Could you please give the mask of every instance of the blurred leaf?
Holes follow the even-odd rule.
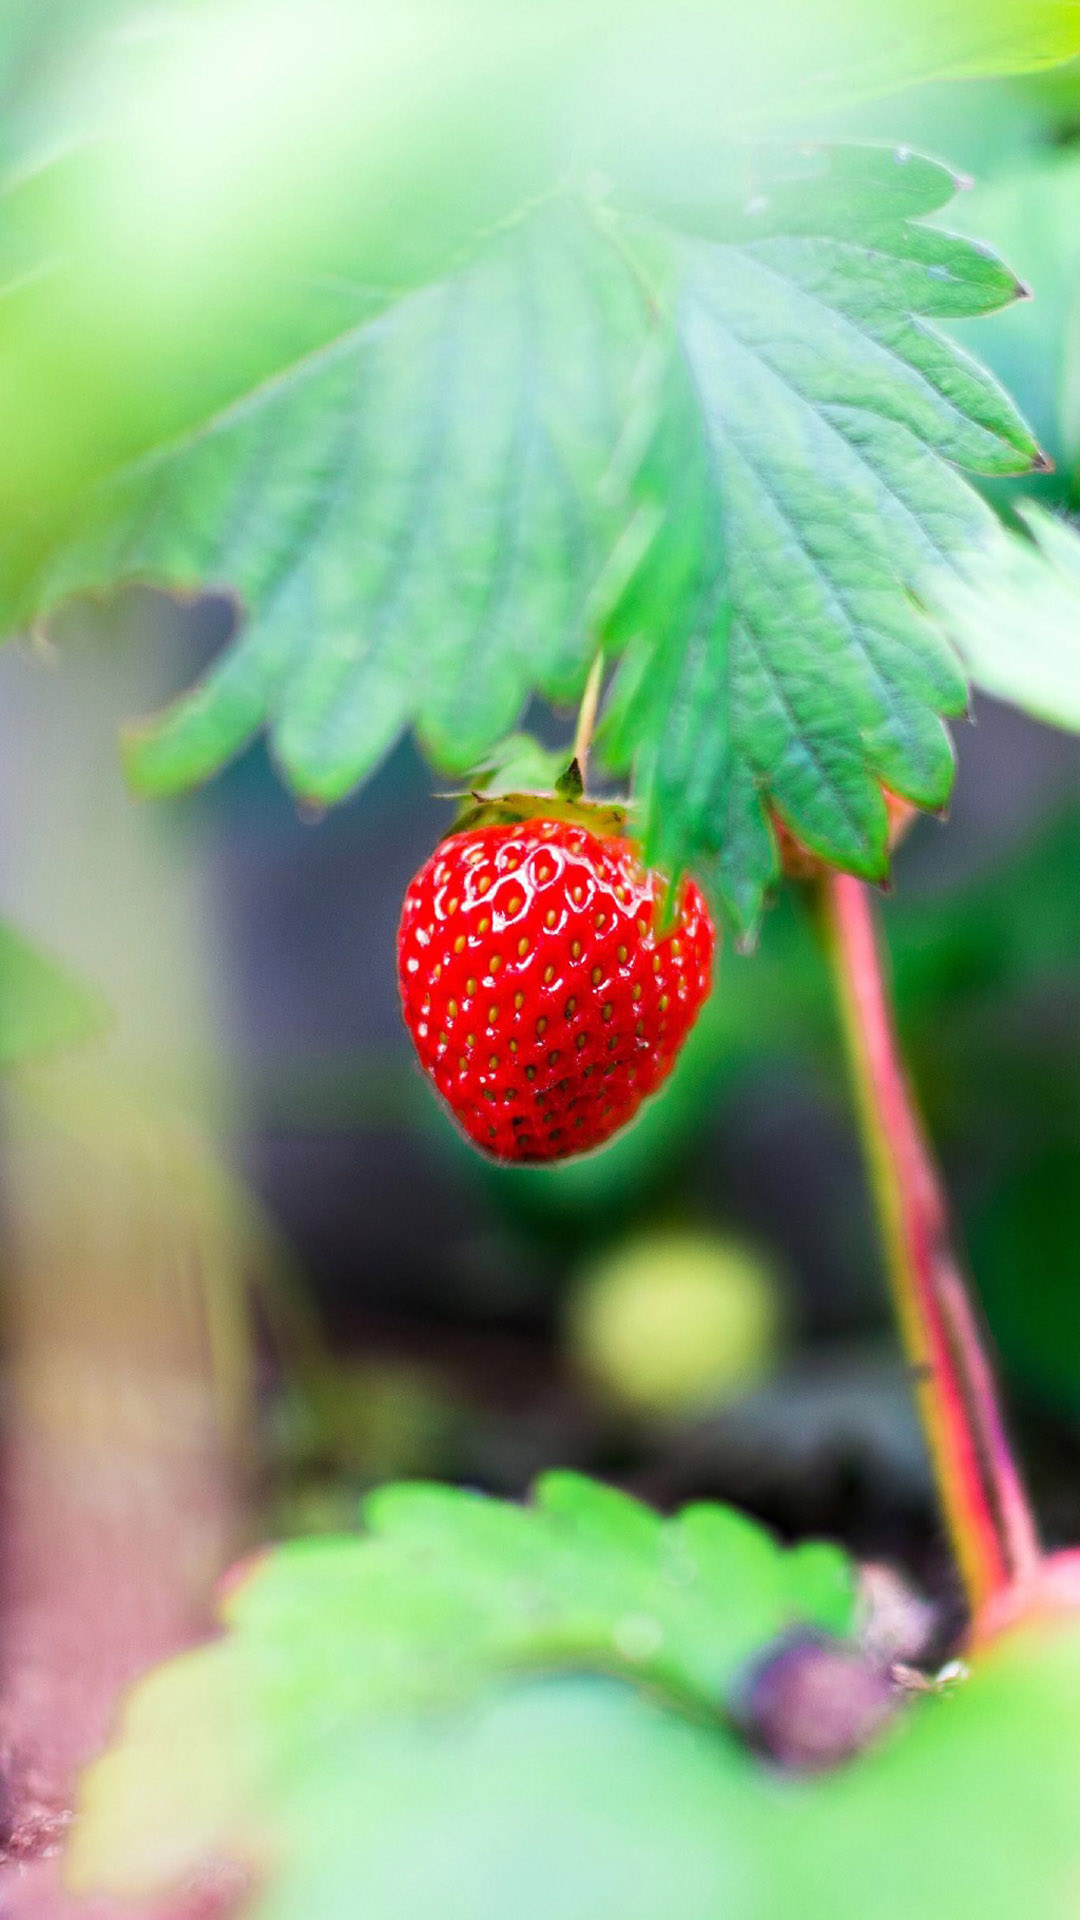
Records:
[[[8,0],[0,17],[0,103],[5,111],[0,136],[0,153],[7,159],[12,148],[32,137],[20,122],[30,107],[30,119],[39,90],[48,91],[62,43],[70,37],[76,22],[88,12],[87,0],[52,0],[52,5],[42,5],[40,0]]]
[[[760,1890],[769,1873],[768,1801],[736,1743],[716,1730],[695,1727],[610,1682],[577,1678],[516,1688],[482,1705],[475,1714],[434,1729],[397,1726],[329,1753],[291,1810],[289,1865],[255,1909],[262,1920],[432,1920],[547,1920],[554,1913],[594,1920],[747,1920],[760,1913]]]
[[[1066,1617],[1041,1621],[977,1652],[971,1674],[942,1695],[915,1697],[871,1750],[819,1779],[782,1778],[757,1762],[722,1721],[685,1719],[609,1677],[504,1681],[457,1710],[358,1717],[348,1701],[353,1671],[345,1664],[313,1694],[304,1657],[317,1586],[299,1609],[278,1595],[277,1706],[267,1682],[270,1622],[241,1618],[230,1640],[165,1669],[138,1689],[122,1746],[92,1771],[68,1866],[73,1883],[132,1893],[189,1871],[203,1847],[224,1848],[263,1868],[257,1920],[427,1920],[535,1920],[554,1911],[589,1920],[777,1920],[865,1920],[869,1902],[883,1920],[1073,1919],[1080,1855],[1074,1812],[1080,1766],[1080,1629]],[[222,1744],[235,1762],[237,1730],[224,1709],[251,1714],[254,1701],[274,1762],[252,1777],[248,1804],[220,1805]],[[198,1695],[194,1676],[213,1654],[236,1670],[261,1633],[264,1659],[228,1702]],[[427,1536],[440,1572],[453,1563],[457,1549],[436,1528]],[[424,1581],[415,1578],[399,1595],[414,1620],[424,1615]],[[352,1653],[369,1661],[363,1611],[352,1625]],[[493,1565],[505,1583],[508,1563],[500,1550]],[[467,1546],[461,1577],[477,1565]],[[291,1651],[293,1689],[284,1684]],[[332,1651],[345,1650],[339,1625]]]
[[[467,1920],[508,1920],[560,1912],[585,1920],[606,1920],[613,1913],[644,1920],[864,1920],[869,1911],[883,1920],[1073,1920],[1080,1853],[1074,1810],[1080,1766],[1080,1631],[1059,1621],[984,1651],[971,1677],[943,1696],[918,1701],[877,1748],[816,1783],[772,1780],[725,1736],[691,1729],[596,1682],[518,1693],[495,1703],[471,1724],[432,1738],[398,1732],[348,1766],[340,1755],[310,1798],[296,1865],[258,1910],[261,1920],[342,1920],[359,1910],[372,1920],[418,1920],[434,1911]]]
[[[563,154],[552,146],[550,36],[529,7],[493,10],[482,0],[415,0],[356,8],[344,0],[314,0],[301,10],[282,0],[182,0],[166,8],[130,3],[99,7],[97,36],[39,107],[47,133],[10,171],[0,203],[0,364],[0,592],[5,626],[22,617],[26,582],[97,478],[183,434],[414,287],[455,268],[494,226],[563,176]],[[44,46],[64,40],[59,1],[34,39]]]
[[[1075,1811],[1080,1784],[1080,1629],[1074,1620],[1048,1621],[984,1651],[971,1677],[951,1694],[924,1702],[880,1748],[827,1780],[798,1807],[784,1847],[776,1852],[775,1913],[806,1912],[805,1889],[814,1889],[809,1912],[833,1920],[865,1920],[869,1897],[876,1920],[1014,1920],[1021,1913],[1047,1920],[1073,1920],[1080,1872],[1080,1848]]]
[[[560,1472],[542,1479],[530,1509],[433,1485],[389,1486],[365,1503],[366,1538],[297,1543],[272,1551],[239,1576],[224,1604],[228,1637],[170,1664],[141,1684],[130,1701],[121,1743],[89,1776],[73,1866],[78,1880],[130,1893],[166,1884],[208,1852],[258,1848],[330,1743],[394,1712],[444,1710],[467,1702],[507,1673],[568,1668],[625,1674],[701,1712],[721,1709],[739,1665],[763,1642],[797,1622],[844,1634],[852,1624],[851,1574],[840,1551],[816,1544],[785,1552],[754,1522],[729,1509],[701,1504],[665,1522],[626,1496]]]
[[[108,1012],[102,1000],[4,922],[0,921],[0,1070],[85,1041],[99,1034],[108,1023]]]
[[[663,525],[617,614],[619,630],[632,634],[608,745],[618,765],[635,760],[649,806],[651,856],[674,867],[713,860],[720,889],[740,924],[752,926],[778,861],[763,805],[767,800],[815,853],[871,878],[887,871],[886,814],[878,782],[929,807],[944,802],[954,767],[941,714],[962,712],[966,693],[953,653],[911,598],[922,575],[988,543],[994,523],[955,466],[992,474],[1022,471],[1036,454],[1029,434],[998,385],[925,322],[991,310],[1016,296],[1013,275],[988,251],[914,222],[948,200],[955,184],[944,168],[901,152],[839,148],[804,161],[807,178],[763,177],[714,242],[675,240],[663,244],[676,328],[666,407],[646,472]]]
[[[1069,0],[1037,0],[1035,5],[1019,0],[948,0],[918,0],[915,5],[874,7],[863,15],[835,0],[830,12],[857,44],[862,35],[866,46],[878,42],[881,74],[887,73],[889,90],[935,74],[970,75],[1018,71],[1059,62],[1080,51],[1080,28]],[[906,55],[911,70],[902,76],[900,67]],[[818,26],[829,19],[830,8],[824,8]],[[922,72],[914,71],[917,60],[922,60]]]
[[[1005,532],[977,562],[949,576],[938,576],[925,590],[944,621],[976,684],[1053,725],[1080,730],[1080,538],[1071,526],[1029,502],[1018,509],[1032,539]]]
[[[574,205],[548,207],[503,238],[478,264],[356,329],[181,443],[110,483],[40,588],[41,604],[133,574],[178,585],[231,584],[243,598],[251,624],[199,688],[129,745],[130,768],[144,791],[173,792],[214,771],[265,723],[282,768],[300,792],[321,802],[341,798],[373,767],[412,719],[440,764],[464,772],[497,743],[534,687],[556,698],[573,691],[588,660],[588,599],[620,528],[624,503],[604,482],[631,410],[634,378],[648,339],[643,302],[615,249]]]
[[[582,35],[607,30],[607,59],[593,69],[601,105],[627,116],[636,103],[640,133],[647,144],[654,133],[641,109],[648,105],[670,135],[676,132],[677,101],[683,101],[683,139],[712,119],[741,132],[827,110],[932,80],[1028,71],[1062,62],[1080,50],[1080,28],[1069,0],[937,0],[876,0],[874,5],[853,4],[853,0],[767,0],[755,7],[728,0],[704,8],[686,0],[661,8],[652,0],[629,6],[600,3],[576,8]]]
[[[1063,141],[1074,135],[1080,111],[1080,62],[1074,58],[1065,65],[1032,72],[1011,82],[1011,90],[1049,123],[1054,135]]]

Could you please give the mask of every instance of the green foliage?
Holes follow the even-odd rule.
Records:
[[[929,1700],[877,1751],[831,1778],[797,1808],[773,1894],[779,1915],[802,1910],[804,1889],[813,1888],[813,1912],[831,1920],[865,1920],[869,1887],[877,1920],[1012,1920],[1022,1912],[1044,1920],[1066,1920],[1073,1913],[1080,1855],[1074,1812],[1080,1756],[1080,1626],[1072,1619],[1043,1622],[982,1653],[970,1680],[953,1694]]]
[[[236,590],[249,624],[204,684],[131,744],[132,773],[148,792],[167,793],[208,775],[262,726],[298,792],[333,801],[363,777],[409,723],[440,765],[458,772],[490,755],[530,692],[574,698],[611,603],[627,653],[610,740],[619,765],[638,764],[653,845],[671,864],[710,862],[736,921],[752,927],[775,862],[763,798],[825,856],[872,876],[886,863],[879,779],[931,806],[945,795],[952,767],[940,716],[959,710],[964,694],[953,654],[914,603],[924,578],[983,548],[990,525],[954,467],[992,476],[1023,470],[1035,446],[1000,392],[934,328],[1010,301],[1016,283],[988,253],[923,225],[951,191],[945,170],[905,154],[742,148],[731,141],[934,75],[1033,69],[1076,52],[1080,34],[1067,0],[894,0],[866,9],[831,0],[615,9],[611,0],[491,9],[479,0],[356,12],[334,0],[297,11],[260,0],[181,6],[140,34],[138,8],[58,0],[46,11],[17,7],[0,40],[0,70],[27,80],[26,150],[0,210],[0,252],[12,284],[0,311],[0,356],[13,372],[0,408],[0,593],[9,623],[47,612],[63,594],[139,576]],[[74,89],[57,28],[70,22],[85,88]]]
[[[68,142],[73,135],[74,91],[70,83],[87,57],[87,51],[101,31],[102,17],[109,9],[99,0],[16,0],[5,0],[0,27],[0,160],[23,166],[40,155],[41,148],[58,137]]]
[[[621,610],[632,636],[612,750],[625,763],[636,751],[655,855],[673,865],[714,857],[721,891],[743,926],[753,924],[777,861],[762,809],[766,798],[816,853],[871,878],[887,871],[886,816],[878,781],[930,807],[945,800],[953,777],[950,743],[937,715],[962,711],[967,695],[953,656],[912,599],[925,577],[990,539],[988,513],[954,468],[1015,473],[1034,457],[1034,445],[1000,388],[924,323],[996,308],[1015,296],[1016,282],[993,256],[915,222],[947,201],[955,184],[943,168],[904,153],[851,149],[807,167],[805,179],[763,176],[748,203],[720,223],[716,240],[672,243],[672,392],[647,475],[665,519]]]
[[[240,1578],[226,1606],[228,1637],[163,1669],[135,1690],[118,1747],[90,1771],[68,1864],[73,1887],[133,1895],[164,1889],[211,1856],[240,1858],[260,1875],[257,1920],[427,1920],[532,1920],[557,1910],[588,1920],[743,1920],[863,1920],[868,1902],[888,1920],[1010,1920],[1020,1911],[1069,1920],[1080,1861],[1073,1810],[1080,1766],[1080,1631],[1067,1619],[1031,1627],[977,1654],[972,1675],[944,1695],[912,1699],[874,1749],[820,1779],[782,1779],[749,1754],[724,1711],[738,1662],[795,1618],[847,1630],[851,1597],[839,1557],[816,1548],[785,1556],[756,1527],[721,1508],[692,1508],[668,1523],[586,1481],[555,1475],[531,1511],[433,1488],[390,1488],[371,1504],[369,1538],[277,1550]]]
[[[1055,466],[1055,473],[1040,483],[1040,490],[1070,497],[1080,445],[1080,386],[1075,306],[1080,289],[1080,157],[1074,147],[1042,149],[1016,160],[996,178],[979,182],[958,208],[960,228],[1000,248],[1034,295],[976,327],[961,325],[958,336],[985,359],[1020,404]]]
[[[532,687],[558,698],[574,691],[587,653],[589,596],[619,532],[621,502],[602,487],[631,411],[634,376],[646,347],[645,304],[616,251],[577,208],[556,203],[501,237],[477,264],[359,327],[184,441],[109,485],[81,535],[45,577],[42,601],[132,575],[188,587],[207,582],[235,587],[251,616],[247,631],[197,692],[129,749],[133,775],[150,792],[172,792],[204,777],[267,723],[276,757],[298,791],[317,801],[337,800],[368,773],[411,720],[440,764],[459,774],[484,757],[512,724]]]
[[[887,867],[881,781],[929,806],[946,798],[953,760],[939,715],[961,710],[966,693],[953,656],[911,599],[923,576],[991,538],[991,516],[954,469],[1009,473],[1029,465],[1036,447],[1001,389],[927,323],[990,310],[1015,296],[1014,277],[986,250],[918,224],[953,192],[946,169],[900,152],[841,150],[744,154],[738,195],[715,196],[703,235],[653,228],[605,206],[548,205],[502,236],[471,266],[355,329],[194,433],[106,483],[36,587],[36,608],[132,574],[181,585],[233,583],[245,600],[251,624],[197,690],[131,743],[132,773],[148,791],[169,792],[209,774],[265,723],[283,770],[305,796],[336,800],[366,774],[410,720],[439,764],[459,773],[492,751],[532,688],[563,698],[580,689],[600,624],[628,645],[607,746],[616,766],[638,765],[653,851],[672,866],[713,861],[720,889],[740,924],[752,926],[776,864],[765,800],[818,852],[871,876]]]
[[[576,1678],[520,1686],[485,1701],[473,1715],[432,1732],[400,1723],[344,1747],[312,1777],[289,1811],[289,1861],[258,1906],[259,1920],[347,1920],[358,1914],[387,1920],[546,1920],[554,1912],[595,1920],[746,1920],[754,1910],[767,1846],[762,1804],[743,1757],[727,1737],[688,1724],[649,1701],[603,1680]]]
[[[935,75],[1032,68],[1069,55],[1080,43],[1070,0],[886,1],[868,10],[841,0],[770,0],[764,5],[557,0],[492,7],[489,0],[315,1],[299,10],[278,0],[179,0],[167,10],[134,0],[13,0],[0,27],[0,87],[15,85],[21,111],[5,118],[6,190],[0,200],[0,257],[13,277],[0,313],[0,362],[14,370],[0,408],[0,586],[13,595],[91,481],[187,430],[347,326],[342,295],[361,288],[376,306],[443,274],[494,225],[575,169],[672,182],[713,170],[717,140]]]
[[[851,1626],[853,1585],[842,1554],[821,1544],[783,1552],[757,1525],[729,1509],[702,1505],[665,1522],[630,1499],[571,1474],[550,1474],[540,1483],[531,1509],[425,1484],[387,1488],[365,1503],[367,1534],[359,1539],[297,1542],[259,1559],[228,1595],[224,1610],[230,1637],[172,1663],[140,1686],[129,1705],[123,1744],[92,1773],[76,1853],[76,1876],[129,1892],[160,1885],[211,1850],[265,1850],[274,1827],[328,1749],[403,1711],[443,1715],[478,1698],[509,1673],[583,1669],[628,1676],[700,1715],[721,1712],[738,1668],[760,1644],[798,1622],[843,1634]]]
[[[67,1047],[77,1045],[97,1035],[107,1023],[108,1013],[99,997],[75,979],[6,923],[0,921],[0,1071]]]
[[[932,597],[976,684],[998,697],[1013,702],[1051,724],[1080,729],[1080,539],[1071,527],[1042,508],[1029,504],[1018,509],[1032,538],[1006,533],[975,565],[934,583]]]
[[[312,1789],[296,1825],[297,1856],[258,1913],[277,1920],[344,1920],[358,1911],[376,1920],[419,1920],[435,1911],[458,1920],[509,1920],[567,1911],[584,1920],[787,1920],[867,1920],[1011,1920],[1028,1912],[1042,1920],[1072,1920],[1080,1855],[1074,1812],[1080,1754],[1080,1631],[1060,1623],[985,1652],[970,1679],[948,1694],[918,1701],[879,1748],[822,1781],[795,1784],[768,1777],[724,1732],[683,1726],[656,1707],[594,1682],[516,1691],[439,1737],[396,1729],[341,1769],[334,1792],[327,1774]]]

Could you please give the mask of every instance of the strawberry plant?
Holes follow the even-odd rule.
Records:
[[[579,1474],[546,1474],[527,1505],[434,1485],[387,1486],[369,1499],[354,1534],[267,1548],[228,1578],[218,1638],[146,1677],[83,1786],[66,1868],[77,1895],[198,1899],[223,1860],[246,1876],[237,1900],[259,1920],[502,1918],[560,1908],[585,1920],[785,1920],[794,1913],[1066,1918],[1080,1882],[1072,1809],[1080,1767],[1080,1559],[1044,1552],[1005,1424],[934,1160],[900,1057],[872,888],[917,814],[946,810],[955,775],[951,725],[981,689],[1064,728],[1080,728],[1080,545],[1057,500],[1017,500],[1015,484],[1054,466],[1006,385],[963,344],[1034,290],[954,209],[963,177],[913,147],[845,137],[842,121],[911,83],[1037,72],[1080,53],[1070,0],[766,1],[756,8],[584,4],[291,9],[231,1],[150,21],[136,5],[55,7],[95,83],[72,98],[38,9],[17,6],[0,34],[0,91],[20,103],[4,143],[0,594],[5,628],[55,634],[61,607],[132,584],[234,596],[234,632],[194,685],[127,729],[121,750],[133,790],[161,801],[208,781],[262,734],[285,786],[316,816],[356,791],[409,731],[460,808],[406,890],[397,945],[402,1008],[421,1066],[469,1141],[496,1162],[558,1162],[605,1146],[662,1090],[696,1021],[726,995],[727,946],[751,955],[778,891],[790,885],[830,970],[894,1302],[966,1608],[961,1665],[939,1678],[876,1613],[853,1559],[826,1543],[785,1546],[734,1508],[700,1501],[668,1518]],[[553,750],[536,704],[580,708],[575,740]]]

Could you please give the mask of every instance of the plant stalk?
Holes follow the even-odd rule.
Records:
[[[863,1141],[897,1314],[935,1473],[942,1508],[975,1623],[989,1601],[1034,1579],[1041,1553],[1029,1504],[1010,1448],[991,1369],[954,1247],[941,1183],[911,1093],[899,1050],[871,895],[864,883],[847,874],[829,873],[821,886],[826,942],[838,1000]]]
[[[586,780],[588,758],[595,726],[598,703],[603,673],[604,659],[602,651],[598,651],[592,663],[586,682],[578,714],[573,749],[573,757],[577,762],[583,784]]]

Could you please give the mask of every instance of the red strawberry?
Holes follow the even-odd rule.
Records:
[[[587,1151],[617,1132],[665,1079],[710,989],[715,934],[707,906],[693,881],[683,882],[671,921],[659,926],[666,882],[643,866],[634,842],[590,827],[611,818],[599,809],[566,809],[553,800],[550,814],[466,826],[442,841],[407,889],[399,932],[399,976],[404,1016],[423,1066],[470,1140],[497,1159],[520,1161],[554,1160]]]

